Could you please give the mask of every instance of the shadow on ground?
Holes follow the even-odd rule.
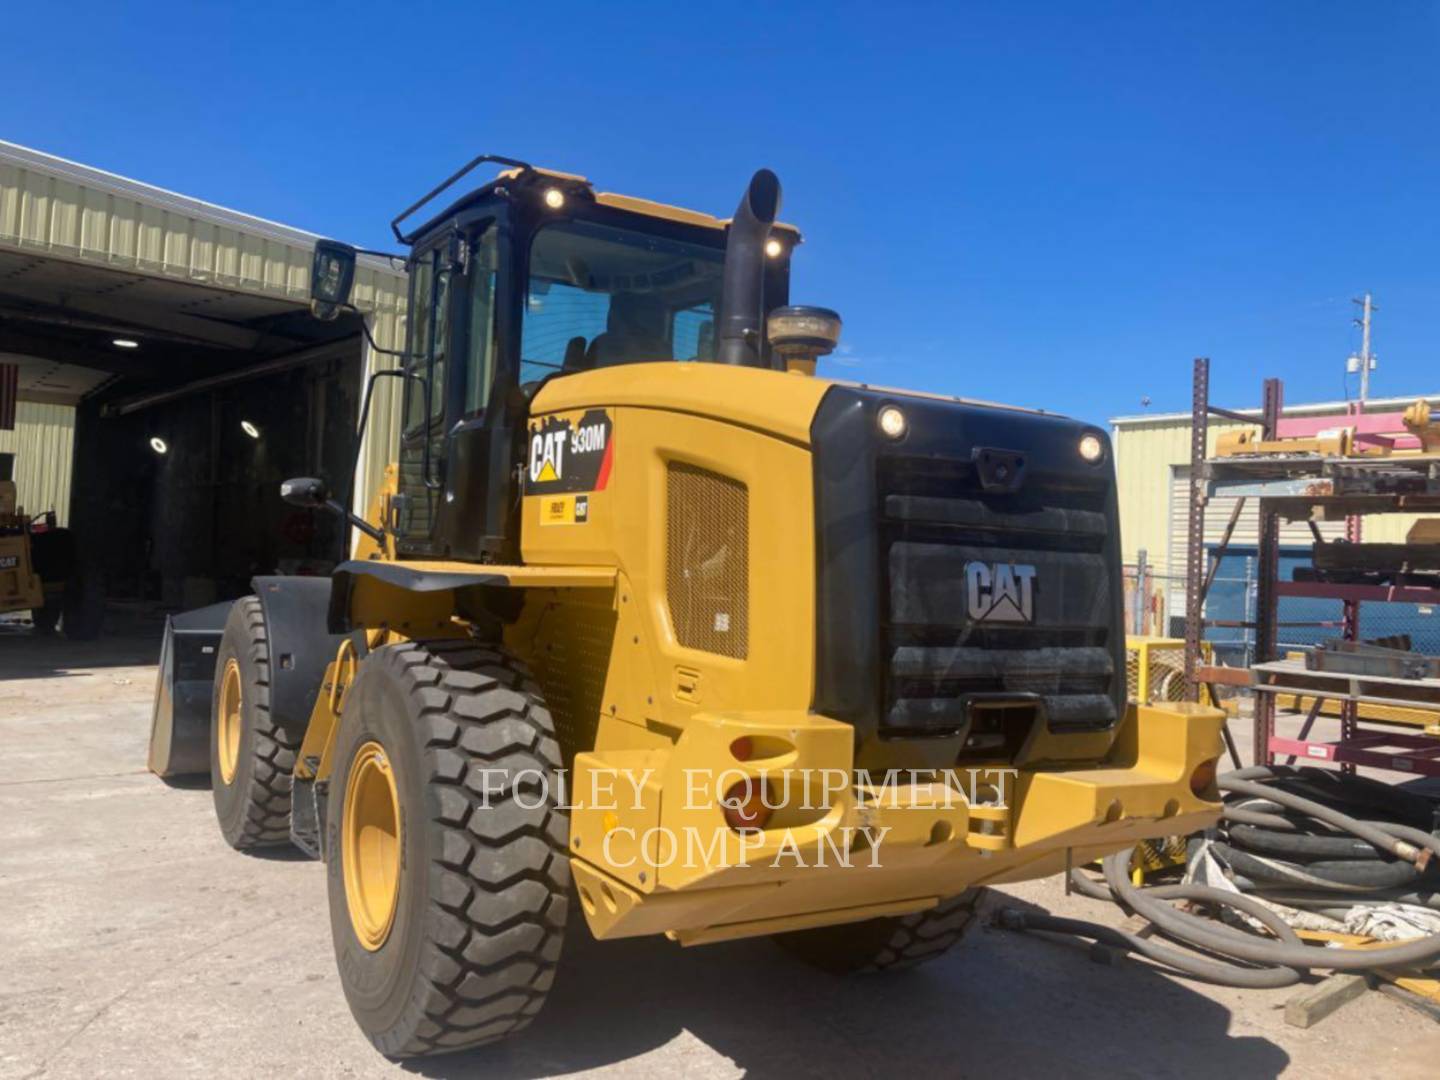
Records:
[[[60,677],[92,678],[91,669],[157,664],[164,627],[163,620],[112,619],[99,639],[89,641],[77,641],[66,638],[63,634],[38,634],[28,626],[13,622],[0,622],[0,680],[41,679]]]
[[[406,1063],[406,1068],[437,1080],[481,1076],[521,1080],[617,1065],[685,1035],[727,1057],[750,1078],[937,1075],[948,1076],[1040,1075],[1148,1077],[1186,1073],[1183,1062],[1203,1062],[1207,1076],[1274,1077],[1290,1062],[1286,1052],[1265,1038],[1230,1036],[1227,1008],[1140,965],[1101,968],[1072,949],[985,928],[944,959],[907,973],[843,979],[802,967],[766,939],[683,950],[661,937],[601,943],[572,927],[558,983],[544,1011],[529,1031],[513,1040],[459,1055]]]

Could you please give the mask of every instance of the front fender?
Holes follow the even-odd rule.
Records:
[[[270,667],[270,709],[273,720],[289,730],[302,731],[308,722],[328,664],[334,657],[344,634],[330,632],[327,620],[332,581],[326,577],[268,576],[253,578],[252,585],[264,611]]]

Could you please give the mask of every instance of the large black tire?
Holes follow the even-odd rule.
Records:
[[[446,1053],[492,1041],[525,1028],[544,1004],[558,962],[569,903],[568,818],[557,785],[561,758],[550,715],[525,667],[498,647],[465,640],[389,645],[366,656],[347,695],[334,750],[327,816],[326,854],[332,933],[343,989],[358,1024],[377,1049],[393,1058]],[[367,948],[346,897],[347,791],[357,759],[374,754],[377,743],[384,755],[400,812],[398,878],[388,930]]]
[[[878,918],[856,923],[828,926],[776,935],[774,940],[789,952],[812,965],[835,974],[900,970],[933,960],[957,944],[980,921],[982,908],[989,899],[989,889],[974,888],[942,902],[933,908],[909,915]]]
[[[287,731],[273,720],[270,708],[270,673],[268,639],[263,609],[258,598],[250,595],[235,602],[229,614],[217,654],[211,718],[210,760],[213,799],[219,827],[227,843],[240,850],[290,843],[292,772],[303,731]],[[239,690],[239,732],[224,763],[226,733],[222,729],[227,670],[233,662],[237,670]],[[234,762],[227,778],[227,762]]]

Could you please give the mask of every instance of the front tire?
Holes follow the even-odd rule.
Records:
[[[303,732],[289,732],[273,720],[270,709],[270,673],[267,626],[259,598],[251,596],[236,601],[229,613],[218,650],[212,704],[210,755],[212,793],[218,824],[227,843],[239,850],[286,844],[290,841],[291,793],[294,762]]]
[[[974,887],[957,896],[942,900],[936,907],[909,915],[878,918],[855,923],[821,927],[776,935],[774,940],[789,952],[813,966],[835,974],[870,973],[905,969],[933,960],[957,945],[982,918],[982,911],[989,898],[989,889]]]
[[[502,1038],[527,1026],[545,1002],[558,962],[569,903],[568,822],[557,785],[560,756],[550,716],[525,668],[499,648],[466,640],[388,645],[366,656],[347,695],[335,745],[327,815],[327,877],[333,942],[344,992],[358,1025],[381,1053],[397,1058],[452,1052]]]

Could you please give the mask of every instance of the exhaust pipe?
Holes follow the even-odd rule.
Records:
[[[723,289],[718,326],[717,361],[725,364],[759,366],[761,362],[763,282],[766,241],[780,209],[781,185],[775,173],[762,168],[754,174],[729,226],[723,272]]]

